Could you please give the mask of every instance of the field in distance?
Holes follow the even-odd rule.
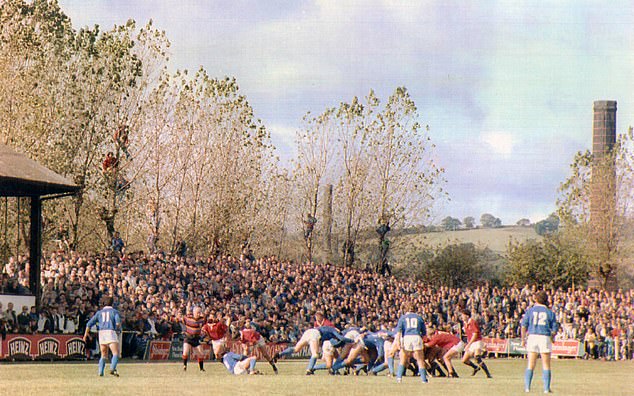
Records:
[[[487,359],[493,378],[487,380],[481,372],[471,378],[470,370],[458,363],[457,369],[461,379],[432,378],[428,384],[421,384],[419,377],[407,376],[400,385],[383,373],[378,376],[330,376],[320,370],[313,376],[304,376],[306,361],[279,362],[280,375],[275,376],[267,362],[258,362],[258,368],[265,374],[256,376],[231,376],[219,362],[206,362],[206,372],[199,372],[196,364],[191,364],[187,372],[183,372],[180,363],[120,363],[119,370],[121,377],[110,377],[106,366],[106,377],[97,377],[97,363],[33,363],[21,364],[1,363],[0,368],[2,379],[0,383],[0,395],[102,395],[106,396],[125,395],[201,395],[205,394],[236,395],[400,395],[420,394],[441,395],[447,394],[490,395],[504,395],[523,394],[523,374],[526,360],[518,359]],[[630,376],[634,369],[633,361],[609,362],[577,360],[553,360],[553,390],[557,395],[631,395],[634,389]],[[541,368],[535,371],[531,393],[542,394]]]
[[[472,243],[479,247],[487,247],[497,253],[505,253],[510,240],[521,242],[531,239],[540,240],[543,238],[535,232],[534,227],[506,226],[498,228],[483,228],[466,230],[420,233],[400,236],[397,246],[395,246],[395,255],[397,250],[408,249],[413,248],[419,250],[425,247],[435,247],[439,245],[443,246],[456,243]]]

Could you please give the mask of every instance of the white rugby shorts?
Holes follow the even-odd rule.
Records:
[[[552,342],[551,337],[545,335],[531,334],[527,337],[526,352],[545,353],[550,353],[552,350]]]
[[[117,334],[114,330],[99,330],[98,334],[99,336],[99,344],[102,345],[108,345],[114,343],[119,343],[119,340]]]
[[[217,350],[217,348],[226,346],[226,339],[224,338],[217,340],[211,340],[212,346],[214,350]]]
[[[465,345],[463,341],[460,341],[460,342],[452,347],[449,351],[460,354],[461,353],[465,350],[464,349]]]
[[[234,367],[233,373],[236,375],[240,375],[248,373],[247,372],[247,368],[249,364],[248,365],[248,360],[245,360],[238,362]]]
[[[485,343],[481,340],[480,341],[476,341],[472,343],[469,347],[467,351],[468,352],[474,355],[478,355],[486,353],[486,347]]]
[[[301,338],[298,343],[302,343],[305,342],[307,343],[311,341],[319,341],[321,337],[321,335],[318,329],[307,329],[303,334]]]
[[[403,350],[407,352],[423,350],[424,347],[423,342],[421,337],[417,335],[405,335],[402,340],[402,344]]]
[[[334,354],[335,349],[332,344],[331,341],[327,340],[326,342],[325,340],[322,346],[323,355],[324,357],[329,356],[333,356]]]

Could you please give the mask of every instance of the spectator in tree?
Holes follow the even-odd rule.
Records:
[[[176,255],[179,257],[186,257],[187,253],[187,246],[185,241],[181,239],[178,243],[176,249]]]
[[[55,241],[58,245],[58,248],[63,251],[69,250],[69,241],[68,243],[69,235],[68,230],[62,225],[60,224],[59,228],[56,234],[56,238]]]
[[[129,129],[127,125],[123,124],[116,129],[114,134],[113,139],[118,146],[124,153],[129,160],[130,154],[128,150],[129,144]]]
[[[125,246],[124,241],[121,239],[119,231],[115,231],[112,240],[111,247],[112,251],[116,253],[121,254],[124,252]]]
[[[309,239],[314,229],[314,227],[318,220],[313,216],[311,214],[307,214],[306,220],[304,220],[305,229],[304,232],[304,237],[305,239]]]
[[[113,152],[108,152],[102,164],[103,171],[104,173],[113,172],[115,167],[117,166],[117,160]]]

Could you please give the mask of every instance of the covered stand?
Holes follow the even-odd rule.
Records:
[[[31,202],[30,213],[30,238],[29,255],[30,259],[29,286],[31,291],[36,298],[36,303],[39,308],[41,293],[40,277],[41,267],[42,225],[42,201],[75,194],[79,190],[77,186],[62,176],[50,170],[23,154],[18,153],[9,147],[0,143],[0,197],[29,197]]]

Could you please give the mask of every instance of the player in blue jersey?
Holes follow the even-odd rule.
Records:
[[[557,333],[559,326],[556,320],[555,314],[547,307],[548,303],[548,294],[544,291],[540,291],[535,297],[535,304],[527,310],[521,321],[521,327],[522,345],[525,346],[528,354],[528,366],[525,372],[525,391],[529,392],[538,354],[541,354],[542,366],[543,371],[544,393],[550,393],[551,374],[550,363],[550,359],[552,347],[552,337]]]
[[[394,358],[396,351],[393,347],[395,332],[394,330],[390,331],[386,330],[381,330],[376,333],[380,337],[384,339],[383,345],[384,355],[383,359],[383,363],[374,367],[371,372],[374,376],[388,367],[388,376],[394,376]]]
[[[404,310],[405,312],[399,319],[396,329],[396,335],[395,342],[400,344],[400,362],[396,374],[398,383],[400,383],[406,368],[409,363],[412,356],[414,357],[418,365],[419,374],[424,384],[428,382],[424,359],[424,345],[422,337],[426,335],[426,330],[424,322],[421,316],[413,312],[413,304],[407,303]]]
[[[256,363],[256,356],[251,356],[247,357],[233,352],[226,352],[222,357],[222,361],[224,365],[230,373],[236,375],[249,374],[253,375],[261,373],[255,369]]]
[[[306,375],[310,375],[314,374],[314,368],[319,356],[319,352],[320,342],[324,343],[324,352],[325,356],[331,357],[330,359],[326,359],[327,368],[330,369],[332,365],[332,348],[337,348],[347,343],[352,342],[352,340],[346,339],[336,328],[328,326],[322,326],[317,328],[312,328],[305,331],[300,339],[295,346],[291,346],[280,352],[275,354],[273,361],[276,362],[281,357],[291,356],[293,353],[297,353],[302,350],[305,346],[309,346],[311,355],[306,371]]]
[[[114,376],[118,377],[117,365],[119,358],[119,344],[118,333],[121,329],[121,318],[119,312],[112,307],[113,303],[113,297],[107,295],[104,299],[104,308],[100,310],[87,322],[83,341],[87,341],[90,330],[97,323],[101,356],[99,360],[99,375],[103,376],[109,349],[112,353],[112,359],[110,365],[110,374]]]

